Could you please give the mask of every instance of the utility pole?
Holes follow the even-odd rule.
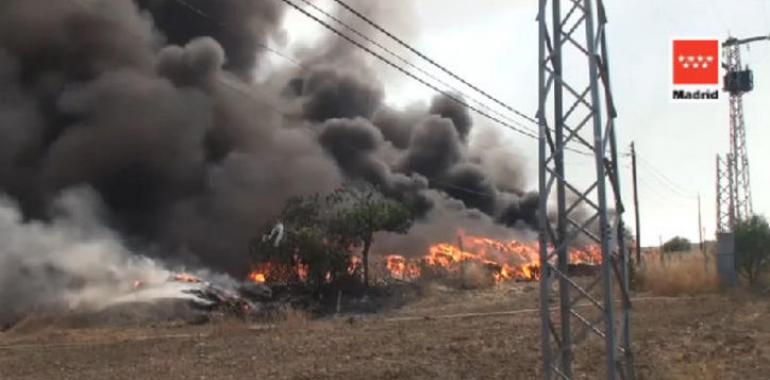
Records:
[[[543,375],[545,379],[602,378],[610,380],[635,378],[630,340],[628,251],[626,246],[622,216],[624,209],[621,199],[615,130],[616,113],[611,89],[607,45],[606,15],[602,0],[539,0],[538,22],[539,28],[539,104],[538,111],[539,133],[539,244],[542,275],[540,285],[540,303]],[[602,256],[601,270],[598,277],[584,286],[570,275],[570,249],[590,240],[600,248]],[[573,354],[593,335],[603,341],[605,365],[602,372],[573,373],[573,361],[580,357]],[[569,173],[564,162],[591,159],[596,173],[589,178]],[[575,212],[579,209],[589,211],[585,219]],[[577,309],[578,303],[587,302],[591,306]],[[558,300],[557,308],[551,308],[550,299]],[[574,65],[565,70],[563,66],[567,61]],[[549,212],[555,212],[555,218],[549,218]]]
[[[699,192],[698,194],[698,219],[699,241],[699,246],[701,253],[705,253],[704,247],[703,234],[703,230],[701,214],[701,197]]]
[[[665,259],[663,247],[664,246],[662,238],[662,235],[659,235],[659,247],[660,261],[661,265],[665,265]]]
[[[701,197],[699,192],[698,195],[698,214],[699,236],[699,243],[700,251],[704,259],[704,273],[708,273],[709,263],[708,256],[706,251],[703,237],[705,232],[702,225],[701,204]]]
[[[636,252],[636,260],[637,266],[641,264],[641,245],[640,222],[639,197],[637,177],[637,162],[636,157],[635,142],[631,142],[631,147],[632,168],[633,188],[634,205],[635,217],[635,228],[636,244],[635,248]]]

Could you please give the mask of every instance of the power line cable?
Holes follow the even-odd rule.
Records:
[[[457,103],[464,106],[480,115],[508,128],[526,136],[537,140],[539,137],[532,132],[524,129],[523,125],[517,122],[516,125],[506,122],[476,107],[465,102],[456,96],[445,91],[419,77],[361,43],[350,37],[301,7],[290,0],[280,0],[320,24],[333,33],[349,42],[359,48],[374,56],[393,68],[426,86],[436,92]]]
[[[677,195],[681,197],[688,198],[696,198],[696,196],[691,195],[692,193],[686,190],[682,187],[677,184],[672,180],[666,176],[659,170],[641,156],[638,156],[639,161],[641,162],[643,167],[647,169],[658,181],[671,190]]]
[[[423,53],[414,48],[365,16],[342,1],[333,0],[338,4],[366,22],[371,26],[388,36],[399,44],[449,75],[474,90],[506,109],[530,122],[539,126],[538,120],[529,116],[494,97],[488,93],[467,81],[440,64]],[[563,147],[564,150],[579,154],[584,156],[593,157],[592,152],[586,152],[570,147]],[[515,124],[521,126],[520,122]],[[549,131],[553,132],[549,127]]]
[[[307,16],[316,21],[339,36],[376,57],[405,74],[450,99],[499,124],[531,138],[538,139],[538,137],[531,132],[519,129],[494,117],[489,115],[484,112],[441,90],[408,72],[375,52],[374,52],[325,23],[289,1],[283,0],[283,1]],[[246,96],[253,100],[263,104],[279,115],[286,117],[291,117],[275,106],[263,100],[255,98],[250,92],[236,85],[229,81],[224,77],[220,77],[216,79],[221,84],[230,89]],[[202,17],[223,28],[229,28],[226,24],[218,21],[207,13],[189,3],[185,0],[175,0],[176,2],[192,11]],[[296,65],[303,68],[307,68],[299,62],[259,42],[255,42],[256,44]],[[90,12],[91,8],[80,0],[74,0],[72,1],[85,10]],[[565,148],[565,150],[586,156],[591,156],[591,154],[577,150],[573,148]],[[514,121],[514,123],[522,127],[523,125]]]
[[[474,90],[481,94],[485,97],[499,105],[534,124],[539,124],[536,119],[527,115],[522,112],[517,110],[469,82],[413,47],[391,33],[341,0],[332,0],[336,3],[361,19],[368,24],[392,39],[402,46],[437,68]]]
[[[359,31],[333,15],[314,4],[309,0],[299,0],[335,22],[354,34],[386,52],[406,65],[414,69],[445,87],[455,92],[472,101],[478,105],[493,113],[511,123],[515,123],[515,121],[488,106],[482,102],[464,93],[456,87],[439,78],[400,55],[376,41],[372,38]]]
[[[232,80],[225,75],[217,77],[217,81],[224,86],[231,90],[249,98],[254,101],[263,104],[276,114],[288,118],[292,116],[282,111],[272,104],[262,99],[256,98],[253,93],[243,86],[236,80]],[[428,180],[445,187],[486,197],[495,197],[492,195],[465,187],[455,185],[445,182],[437,177],[428,177],[419,174]],[[91,10],[88,5],[82,2],[82,0],[74,0],[72,1],[89,13]],[[210,16],[199,10],[195,12],[210,20],[214,20]],[[141,37],[133,33],[129,32],[130,34],[134,34],[135,37]],[[177,1],[184,2],[184,0],[174,0]]]
[[[275,106],[261,99],[256,98],[252,92],[245,88],[236,80],[232,80],[224,75],[217,78],[218,82],[229,89],[264,105],[278,115],[285,117],[291,117],[279,109]],[[437,177],[432,177],[422,176],[426,179],[444,187],[478,195],[481,196],[494,198],[494,196],[489,194],[465,187],[455,185],[445,182]],[[74,0],[72,1],[89,13],[91,10],[87,4],[82,3],[81,0]],[[207,19],[214,20],[211,17],[199,10],[195,12],[206,17]],[[184,0],[175,0],[183,3],[184,3]]]
[[[644,165],[644,168],[648,170],[659,182],[661,181],[675,192],[681,194],[689,194],[690,192],[681,187],[668,177],[662,173],[662,171],[658,169],[643,157],[637,153],[638,161]],[[622,153],[622,156],[628,158],[632,157],[632,154],[630,152]]]
[[[174,0],[174,1],[203,18],[207,19],[216,25],[224,29],[232,30],[228,25],[224,23],[217,20],[209,15],[199,8],[196,7],[190,3],[186,0]],[[277,50],[272,48],[266,44],[258,41],[254,41],[254,44],[278,56],[300,68],[308,68],[300,62],[293,58],[288,56],[281,52]]]
[[[248,97],[255,102],[262,104],[269,108],[270,110],[278,115],[289,118],[291,116],[282,111],[277,107],[269,102],[255,97],[253,93],[239,85],[237,81],[231,80],[224,75],[220,76],[217,76],[216,81],[229,89]],[[75,4],[87,12],[91,12],[92,10],[89,5],[83,2],[83,0],[72,0],[74,4]],[[128,31],[129,34],[139,38],[145,38],[132,31]],[[184,2],[184,0],[175,0],[180,1]],[[195,12],[201,14],[201,13],[197,11]],[[212,18],[208,17],[206,18],[210,19]]]
[[[456,97],[446,92],[441,90],[435,86],[407,71],[381,55],[375,52],[341,32],[322,20],[303,9],[296,4],[288,0],[282,0],[282,1],[320,24],[337,35],[373,55],[384,62],[446,97],[467,107],[477,113],[491,120],[529,137],[537,139],[538,137],[532,132],[521,129],[509,123],[507,123],[494,116],[492,116],[481,110],[464,102]],[[201,16],[209,20],[222,27],[227,27],[227,25],[218,21],[200,9],[195,7],[185,0],[175,0],[175,1]],[[294,63],[304,68],[300,63],[294,61]],[[293,60],[277,52],[286,59]],[[524,128],[522,124],[516,122],[514,123]]]
[[[672,209],[672,203],[677,210],[690,210],[690,207],[684,205],[680,202],[662,193],[659,186],[654,186],[641,178],[639,180],[640,186],[640,191],[639,195],[643,202],[652,205],[658,210],[668,210]]]
[[[288,118],[292,117],[291,116],[278,108],[278,107],[262,99],[255,97],[253,93],[236,81],[232,81],[228,78],[224,76],[221,76],[216,79],[219,83],[228,88],[243,95],[256,102],[264,105],[270,109],[270,110],[278,115]]]
[[[534,131],[525,130],[524,125],[513,120],[513,123],[508,123],[495,116],[493,116],[475,106],[470,105],[457,97],[441,89],[401,67],[359,42],[346,35],[301,7],[289,0],[280,0],[306,16],[317,22],[335,34],[361,49],[372,55],[411,78],[421,83],[436,92],[464,106],[480,115],[485,117],[490,120],[526,136],[537,140],[539,138]],[[192,11],[222,27],[227,27],[227,25],[218,21],[200,9],[195,7],[185,0],[175,0],[180,4],[185,6]],[[568,147],[565,150],[586,156],[590,156],[592,154]],[[270,51],[275,53],[283,57],[304,68],[306,67],[290,58],[278,52],[271,49]],[[535,119],[529,119],[531,122]],[[512,110],[516,113],[519,111]]]
[[[652,178],[658,183],[662,185],[672,195],[681,198],[692,200],[697,198],[697,196],[689,195],[687,193],[683,193],[678,190],[669,184],[654,172],[648,168],[643,166],[641,167],[647,169],[650,174],[652,174],[651,178]]]

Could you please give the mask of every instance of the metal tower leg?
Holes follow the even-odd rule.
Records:
[[[733,202],[731,172],[729,162],[729,153],[725,159],[718,155],[716,159],[716,172],[717,178],[716,189],[717,233],[724,233],[732,231],[734,214],[732,208]]]
[[[630,324],[628,311],[630,307],[628,262],[622,213],[614,124],[615,112],[611,93],[605,31],[606,19],[602,1],[580,0],[539,0],[539,74],[540,174],[539,232],[542,279],[540,287],[541,326],[544,379],[582,377],[616,379],[634,378],[631,350]],[[602,338],[605,356],[605,372],[592,374],[573,373],[574,352],[592,335]],[[588,245],[598,246],[602,259],[600,272],[594,279],[576,278],[570,274],[571,254],[575,249],[585,249]],[[564,162],[592,160],[595,173],[570,176]],[[612,290],[619,289],[619,309]],[[552,308],[550,301],[558,297],[558,308]],[[555,219],[549,219],[549,212],[555,212]],[[608,182],[613,193],[608,193]]]

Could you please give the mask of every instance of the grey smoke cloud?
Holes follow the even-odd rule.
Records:
[[[208,0],[136,0],[138,5],[149,12],[155,25],[161,32],[167,45],[185,45],[191,41],[203,36],[209,36],[218,42],[227,55],[226,69],[244,78],[249,78],[266,51],[265,47],[272,41],[281,41],[280,27],[285,9],[279,1],[227,0],[212,1]]]
[[[411,244],[409,239],[436,240],[461,228],[497,235],[507,230],[504,226],[533,226],[537,201],[521,190],[521,182],[510,178],[517,166],[470,144],[476,130],[466,108],[446,98],[436,97],[429,106],[415,105],[403,111],[385,106],[382,79],[363,52],[336,39],[326,39],[304,52],[302,68],[284,68],[262,83],[250,81],[265,53],[263,44],[281,40],[284,9],[278,2],[243,0],[185,0],[228,26],[223,27],[172,0],[92,0],[88,1],[8,0],[0,3],[0,193],[7,194],[4,221],[15,236],[30,236],[29,230],[56,237],[39,244],[32,240],[13,249],[0,247],[0,259],[19,267],[28,260],[39,261],[38,272],[47,260],[74,261],[55,264],[59,268],[84,259],[76,248],[80,241],[99,241],[107,263],[133,261],[137,251],[163,261],[204,267],[241,277],[249,271],[247,242],[278,214],[288,197],[330,191],[347,180],[366,180],[381,186],[386,195],[406,201],[420,218],[414,231],[399,246],[416,253],[425,242]],[[409,29],[408,14],[389,2],[362,2],[356,6],[375,18],[404,24],[392,27]],[[91,201],[69,204],[63,216],[55,212],[70,189],[84,186],[92,188]],[[41,285],[30,281],[34,300],[60,297],[60,283]],[[100,203],[98,216],[71,220],[81,210],[94,210],[90,203]],[[6,290],[0,290],[0,301],[12,300],[20,307],[30,306]],[[0,282],[19,280],[13,273],[1,271]],[[47,248],[39,254],[35,243]]]
[[[116,298],[130,293],[133,281],[141,281],[148,284],[162,284],[169,276],[169,272],[148,257],[135,254],[122,243],[119,235],[104,227],[96,195],[84,188],[63,193],[54,203],[55,216],[49,223],[39,222],[25,222],[14,201],[4,197],[0,199],[0,238],[4,242],[0,256],[0,300],[4,301],[0,312],[0,326],[30,310],[99,308],[114,302]]]
[[[129,0],[50,3],[42,0],[3,2],[0,17],[0,73],[3,83],[0,140],[9,147],[0,157],[0,190],[18,201],[25,218],[50,219],[49,207],[59,193],[73,186],[90,185],[105,203],[105,223],[120,232],[132,246],[155,245],[154,254],[169,259],[191,262],[238,275],[248,271],[245,243],[279,211],[286,197],[333,189],[341,180],[337,167],[317,142],[314,131],[292,125],[268,105],[281,98],[263,93],[244,81],[237,92],[227,85],[255,68],[257,61],[237,58],[256,51],[253,42],[277,34],[282,8],[249,1],[193,2],[214,14],[227,13],[235,32],[210,33],[206,23],[181,24],[164,18],[177,11],[181,20],[188,17],[186,11],[163,1],[135,3]],[[182,45],[169,44],[178,39]]]

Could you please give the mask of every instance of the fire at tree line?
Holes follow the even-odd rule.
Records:
[[[374,186],[365,182],[352,182],[330,193],[290,198],[275,221],[266,224],[260,233],[247,245],[252,268],[244,282],[236,288],[209,282],[207,278],[184,272],[172,273],[165,284],[183,284],[191,286],[180,291],[193,297],[190,304],[207,312],[223,313],[249,319],[279,316],[287,306],[321,314],[340,309],[341,298],[345,297],[350,312],[376,311],[392,304],[388,302],[394,292],[403,295],[418,288],[420,283],[437,282],[461,288],[489,287],[507,281],[536,281],[541,277],[537,243],[525,243],[514,240],[506,241],[468,235],[458,230],[456,243],[437,243],[430,246],[425,254],[378,254],[374,263],[370,262],[371,250],[377,236],[384,233],[403,234],[408,233],[416,218],[412,204],[387,197]],[[594,273],[601,258],[599,248],[593,244],[570,250],[571,270],[586,274]],[[134,279],[131,286],[134,292],[155,289],[158,285]],[[366,304],[371,295],[376,301]]]
[[[439,281],[461,287],[487,287],[507,281],[536,281],[541,277],[538,245],[514,240],[506,241],[467,235],[458,230],[457,241],[432,244],[423,256],[396,254],[377,255],[380,260],[370,262],[371,250],[377,235],[384,233],[405,234],[416,220],[409,203],[385,197],[374,185],[356,181],[330,193],[290,199],[274,222],[265,225],[262,232],[249,243],[249,250],[252,269],[246,281],[270,289],[288,289],[294,293],[310,292],[310,304],[323,308],[343,296],[357,298],[392,286],[393,282],[406,283],[425,281]],[[736,266],[749,285],[756,287],[770,264],[770,227],[763,216],[755,216],[736,225]],[[592,244],[570,250],[570,270],[592,274],[601,262],[600,248]],[[634,263],[632,271],[643,265],[645,260],[660,260],[663,264],[669,256],[684,252],[692,254],[692,244],[684,237],[674,237],[661,246],[658,251],[643,255],[642,263]],[[174,276],[173,281],[202,282],[198,278],[185,274]],[[701,249],[708,263],[711,254]],[[238,308],[237,315],[246,315]]]
[[[248,277],[249,281],[260,284],[301,284],[314,290],[319,294],[345,291],[360,296],[370,286],[372,266],[370,262],[370,250],[378,233],[407,233],[415,217],[408,203],[388,198],[369,183],[352,183],[325,196],[296,197],[289,201],[274,224],[267,224],[262,235],[251,242],[250,249],[253,268]],[[536,281],[541,277],[538,244],[515,241],[502,241],[484,237],[470,236],[459,229],[456,242],[432,244],[423,256],[406,255],[391,253],[375,263],[379,281],[455,280],[455,284],[467,286],[468,271],[473,271],[476,279],[472,286],[487,286],[506,281]],[[758,287],[762,277],[770,267],[770,226],[764,217],[757,215],[736,225],[736,269],[751,287]],[[641,256],[642,263],[632,263],[631,270],[635,271],[647,260],[659,260],[665,265],[668,256],[684,253],[692,254],[693,245],[688,239],[677,236],[666,242],[659,248]],[[601,254],[598,246],[590,244],[570,251],[571,270],[592,272],[601,261]],[[710,249],[700,247],[706,263],[712,260]],[[627,238],[633,239],[629,231]]]
[[[360,295],[372,282],[371,248],[377,235],[383,233],[403,234],[408,231],[415,217],[408,203],[388,198],[368,183],[352,183],[327,195],[292,198],[286,205],[276,221],[265,226],[262,235],[251,242],[250,249],[253,268],[248,278],[255,283],[302,284],[320,293],[326,290],[340,291],[345,290]],[[483,237],[469,236],[458,230],[457,242],[432,244],[424,255],[407,254],[395,252],[386,255],[375,264],[380,280],[410,281],[424,279],[455,279],[462,282],[471,272],[477,283],[490,285],[506,281],[532,281],[540,278],[539,252],[536,243],[525,243],[514,240],[501,241]],[[600,249],[594,245],[587,245],[569,252],[573,270],[588,270],[600,262]]]

